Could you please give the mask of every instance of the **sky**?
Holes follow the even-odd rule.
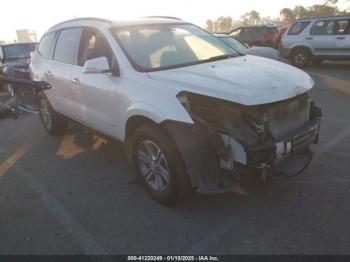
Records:
[[[215,19],[221,16],[230,16],[235,19],[239,19],[244,14],[252,10],[257,10],[263,16],[277,17],[281,9],[285,7],[293,8],[296,5],[300,5],[309,6],[315,4],[322,4],[325,0],[241,0],[239,1],[231,0],[125,0],[24,0],[4,0],[1,5],[0,26],[0,39],[10,41],[16,39],[16,29],[26,29],[35,30],[39,37],[49,28],[55,24],[69,19],[81,17],[97,17],[115,20],[124,20],[154,15],[174,16],[204,27],[206,19]],[[340,7],[345,7],[345,0],[340,0]]]

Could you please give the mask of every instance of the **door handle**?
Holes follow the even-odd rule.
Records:
[[[307,37],[304,39],[308,40],[312,40],[314,38],[310,37]]]
[[[80,83],[79,79],[77,78],[75,78],[70,81],[75,85],[79,85]]]
[[[343,40],[346,38],[344,37],[336,37],[336,39]]]
[[[52,71],[49,71],[45,72],[45,75],[48,77],[52,77],[53,76],[51,72]]]

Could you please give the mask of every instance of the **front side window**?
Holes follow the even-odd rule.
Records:
[[[294,23],[288,32],[288,35],[297,35],[301,33],[307,26],[308,24],[309,26],[309,22],[298,22]]]
[[[159,25],[146,25],[121,28],[112,28],[112,32],[135,68],[140,71],[153,71],[178,67],[197,64],[215,60],[228,58],[234,56],[238,56],[237,52],[227,46],[214,36],[203,30],[191,24],[161,24]]]
[[[337,22],[336,20],[335,33],[336,34],[340,34],[338,35],[346,34],[350,34],[350,20],[338,20]]]
[[[28,44],[17,44],[6,46],[3,47],[3,52],[4,57],[8,60],[15,59],[30,58],[30,53],[34,51],[36,47],[36,45],[35,43],[32,43]]]
[[[330,20],[326,20],[324,21],[317,21],[313,26],[310,33],[312,34],[310,35],[332,35],[333,33],[334,25],[334,21]]]
[[[80,28],[74,28],[70,29],[66,29],[61,31],[58,39],[56,45],[54,53],[54,60],[60,62],[68,64],[75,65],[76,64],[77,56],[77,51],[81,33],[82,29]]]
[[[112,64],[112,59],[113,55],[110,47],[103,36],[100,32],[94,29],[90,28],[85,28],[82,34],[79,50],[78,66],[84,66],[85,62],[92,59],[102,57],[106,57],[109,62],[110,67]]]
[[[57,33],[49,33],[42,38],[38,47],[38,52],[43,56],[48,59],[52,59],[53,56],[54,42],[56,34]]]

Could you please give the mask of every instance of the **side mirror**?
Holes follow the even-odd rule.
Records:
[[[250,48],[250,45],[246,43],[243,44],[248,48]]]
[[[98,57],[100,58],[96,58],[89,60],[86,61],[83,68],[83,73],[104,73],[111,72],[111,67],[110,69],[109,63],[106,57]]]

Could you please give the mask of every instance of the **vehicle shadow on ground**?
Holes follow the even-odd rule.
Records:
[[[116,184],[125,183],[125,187],[130,188],[133,193],[136,191],[148,201],[152,201],[146,194],[140,181],[136,179],[136,175],[127,160],[123,143],[101,135],[87,128],[81,126],[74,123],[70,123],[69,127],[65,134],[57,146],[56,155],[70,162],[75,162],[86,161],[79,158],[88,158],[92,161],[96,160],[99,167],[101,158],[109,164],[103,167],[105,169],[118,170],[123,172],[112,173],[120,177],[115,177],[115,179],[120,181]],[[193,192],[187,201],[183,201],[169,208],[174,209],[190,210],[192,212],[201,207],[204,211],[213,208],[217,209],[220,202],[220,209],[224,205],[231,207],[240,203],[245,203],[255,198],[261,199],[262,195],[269,195],[274,191],[278,192],[278,187],[275,183],[276,179],[269,178],[265,183],[262,178],[256,174],[247,174],[242,177],[242,188],[247,194],[229,193],[207,195]],[[118,191],[114,192],[116,198],[118,198]]]

